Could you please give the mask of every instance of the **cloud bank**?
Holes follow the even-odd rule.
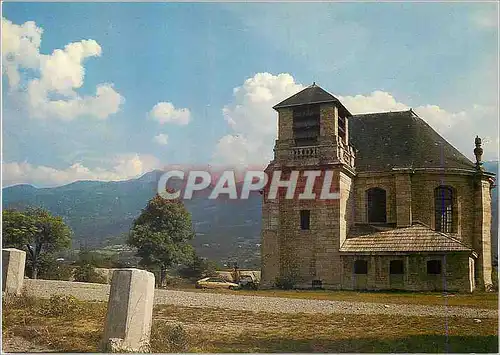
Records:
[[[20,95],[20,99],[27,108],[30,116],[34,118],[72,120],[78,117],[85,116],[101,119],[105,119],[119,111],[120,107],[124,102],[124,98],[118,93],[110,83],[102,83],[96,86],[94,95],[80,95],[76,90],[84,87],[85,72],[84,61],[92,57],[101,57],[103,48],[94,40],[84,40],[67,44],[63,49],[56,49],[49,55],[40,53],[40,46],[44,30],[31,21],[18,25],[2,17],[2,49],[3,73],[7,78],[10,92]]]

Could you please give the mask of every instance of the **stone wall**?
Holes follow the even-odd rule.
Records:
[[[476,267],[478,279],[481,281],[481,287],[489,288],[492,284],[492,271],[491,248],[491,197],[490,182],[483,180],[478,180],[476,186],[474,219],[475,217],[474,232],[474,248],[478,253],[479,256],[477,262]]]
[[[435,188],[442,185],[452,187],[454,196],[453,207],[456,217],[453,221],[454,231],[453,236],[472,246],[474,237],[474,186],[472,176],[468,175],[454,174],[447,174],[427,172],[416,172],[412,177],[412,211],[413,219],[421,222],[433,229],[436,227],[435,216],[435,207],[434,194]]]
[[[469,255],[466,253],[451,253],[444,255],[419,254],[397,255],[342,255],[342,261],[343,265],[342,288],[349,290],[384,290],[393,289],[415,291],[441,291],[446,290],[450,291],[471,292],[471,283],[469,269]],[[442,264],[442,273],[437,275],[431,274],[427,274],[427,260],[441,260]],[[402,260],[404,264],[404,275],[390,275],[390,260]],[[365,275],[360,275],[354,274],[354,260],[366,260],[368,263],[368,273]]]
[[[365,174],[359,175],[354,178],[354,213],[355,223],[361,223],[363,224],[368,223],[367,198],[366,194],[368,189],[377,187],[386,190],[386,209],[387,223],[397,223],[396,188],[394,174],[390,173],[375,173],[373,174]]]
[[[110,286],[107,284],[85,283],[81,282],[63,281],[55,280],[41,280],[25,279],[23,289],[23,293],[30,296],[45,298],[49,298],[54,295],[71,295],[81,300],[96,301],[107,300],[110,290]]]

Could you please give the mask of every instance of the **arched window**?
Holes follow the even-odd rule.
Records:
[[[369,223],[386,223],[386,191],[381,188],[371,188],[367,190],[367,214]]]
[[[440,232],[451,233],[453,230],[453,189],[448,186],[440,186],[435,189],[435,229]]]

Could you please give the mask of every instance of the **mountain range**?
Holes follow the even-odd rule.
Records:
[[[136,179],[112,182],[88,181],[77,181],[64,186],[49,188],[39,188],[29,185],[18,185],[2,188],[3,197],[2,202],[3,208],[23,208],[27,206],[39,206],[45,208],[54,214],[62,216],[74,233],[73,248],[78,249],[83,246],[90,248],[98,248],[115,244],[123,244],[132,223],[156,192],[161,171],[152,171]],[[247,200],[211,199],[206,198],[213,185],[205,192],[195,193],[192,200],[184,200],[184,204],[191,214],[196,234],[192,244],[201,256],[220,261],[238,261],[241,266],[255,266],[259,264],[260,254],[259,250],[261,222],[261,195],[257,192],[252,192]],[[496,255],[498,234],[498,188],[494,188],[492,198],[492,246]],[[486,171],[498,172],[498,161],[484,163]],[[179,188],[179,180],[171,180],[170,187]]]

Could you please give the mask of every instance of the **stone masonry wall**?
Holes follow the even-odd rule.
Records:
[[[449,186],[453,188],[454,193],[453,210],[454,208],[456,218],[453,222],[455,228],[453,235],[467,244],[473,247],[474,231],[474,186],[471,176],[463,175],[455,175],[449,174],[445,175],[434,173],[421,173],[417,172],[412,177],[412,210],[413,220],[422,222],[434,230],[436,225],[435,220],[435,209],[434,192],[435,188],[441,185]]]
[[[355,223],[368,223],[367,216],[367,200],[366,193],[368,189],[377,187],[386,190],[386,207],[387,223],[396,223],[397,219],[396,192],[396,188],[393,174],[387,173],[389,174],[375,174],[371,176],[356,176],[354,180],[354,212]]]
[[[477,286],[484,287],[489,287],[492,283],[492,271],[491,248],[491,198],[490,183],[486,180],[477,181],[475,198],[473,199],[475,203],[475,211],[474,216],[475,220],[474,227],[474,247],[479,255],[476,265],[477,275],[479,281]]]
[[[471,292],[471,286],[469,268],[469,257],[467,253],[451,253],[446,255],[413,254],[405,255],[343,255],[342,259],[343,265],[343,272],[342,285],[343,289],[354,290],[381,290],[394,289],[414,291],[441,291],[446,290],[450,291]],[[432,275],[427,274],[427,260],[441,260],[442,264],[442,274]],[[404,263],[404,275],[390,275],[390,260],[402,260]],[[364,275],[358,275],[354,274],[354,260],[366,260],[368,263],[368,274]]]

